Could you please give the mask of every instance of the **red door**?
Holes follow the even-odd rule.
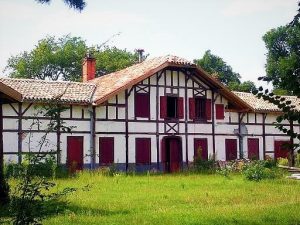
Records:
[[[201,155],[201,159],[204,160],[208,160],[208,154],[207,143],[207,139],[205,138],[197,138],[199,139],[194,139],[194,159],[199,158]]]
[[[275,159],[280,158],[288,158],[289,152],[288,146],[287,145],[291,142],[287,141],[276,141],[274,142],[275,152]]]
[[[181,140],[177,138],[164,138],[162,141],[162,161],[165,172],[176,172],[180,170],[182,162],[182,155]]]
[[[83,136],[68,136],[67,139],[67,165],[71,172],[73,172],[77,170],[82,170],[83,168]]]
[[[234,160],[237,159],[237,140],[235,139],[226,139],[225,141],[226,157],[226,161],[230,160]]]
[[[258,160],[259,158],[259,139],[257,138],[248,138],[248,158],[252,160]]]
[[[114,138],[112,137],[100,137],[99,140],[99,162],[101,166],[108,166],[114,163]]]
[[[170,144],[170,172],[176,172],[180,170],[181,162],[181,150],[180,141],[177,139],[170,139],[169,146]]]

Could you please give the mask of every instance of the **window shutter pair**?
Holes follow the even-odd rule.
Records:
[[[196,118],[195,105],[195,99],[193,98],[189,98],[189,118],[193,120],[194,119]],[[205,112],[206,118],[207,120],[211,120],[211,99],[206,99],[205,102]]]
[[[160,118],[167,118],[167,96],[160,96]],[[178,97],[177,100],[177,118],[181,119],[184,118],[184,110],[183,103],[184,105],[183,97]]]

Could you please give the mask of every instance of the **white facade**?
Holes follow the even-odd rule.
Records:
[[[176,69],[166,69],[155,74],[110,98],[107,102],[97,106],[69,105],[69,109],[61,113],[61,120],[65,122],[67,126],[74,126],[71,133],[61,131],[60,133],[54,132],[48,135],[49,142],[41,151],[57,150],[57,142],[61,151],[60,158],[60,163],[65,164],[67,160],[67,136],[83,136],[83,161],[87,166],[94,160],[98,166],[101,155],[99,151],[99,137],[114,137],[114,163],[127,166],[136,162],[136,138],[151,138],[151,164],[158,166],[162,160],[161,144],[164,137],[179,137],[181,141],[182,163],[192,162],[194,158],[194,140],[198,138],[207,139],[207,145],[208,155],[218,160],[226,160],[225,139],[237,139],[237,159],[242,151],[243,157],[248,158],[248,138],[257,138],[259,142],[259,158],[263,159],[268,155],[274,158],[274,141],[289,141],[289,137],[279,131],[273,124],[276,118],[276,114],[269,113],[249,112],[244,113],[228,109],[229,101],[210,87],[207,83],[192,75],[187,76],[183,71]],[[2,104],[3,120],[3,140],[4,158],[6,162],[22,162],[22,152],[38,152],[40,139],[45,132],[49,120],[38,113],[38,104],[20,103]],[[160,117],[160,97],[168,95],[183,97],[183,118],[171,121]],[[212,100],[213,119],[205,121],[196,121],[189,118],[189,100],[197,95]],[[150,93],[150,118],[135,117],[135,95],[138,91]],[[223,104],[225,108],[224,119],[216,119],[216,111],[215,104]],[[295,131],[300,131],[300,124],[294,124]],[[93,118],[93,109],[95,113],[95,122]],[[40,123],[32,125],[38,119]]]

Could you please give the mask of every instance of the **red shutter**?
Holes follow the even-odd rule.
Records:
[[[100,137],[99,140],[99,161],[100,165],[105,165],[110,164],[114,162],[114,138],[112,137]]]
[[[224,113],[224,105],[222,104],[216,104],[216,119],[224,119],[225,118]]]
[[[195,99],[193,98],[189,98],[189,117],[191,120],[195,119]]]
[[[205,104],[206,110],[206,118],[207,120],[211,120],[212,119],[211,114],[211,100],[210,99],[206,99],[206,106]]]
[[[291,142],[287,141],[275,141],[274,145],[275,151],[275,159],[280,158],[288,158],[289,152],[288,146],[287,145]]]
[[[136,117],[149,118],[150,116],[150,95],[147,93],[135,93],[135,115]]]
[[[160,118],[166,118],[167,116],[167,96],[160,96]]]
[[[177,107],[178,105],[177,110],[177,115],[179,119],[183,119],[184,117],[184,108],[183,104],[184,102],[183,97],[178,97],[177,100]]]
[[[136,138],[136,164],[150,164],[151,162],[151,139],[149,138]]]
[[[248,158],[252,160],[258,160],[259,158],[259,139],[257,138],[248,138]]]

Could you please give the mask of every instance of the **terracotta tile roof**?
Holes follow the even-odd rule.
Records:
[[[255,111],[277,112],[281,112],[281,110],[275,105],[269,102],[264,100],[261,97],[260,99],[251,93],[239,92],[234,92],[236,91],[232,92],[236,95],[251,106],[254,110]],[[289,100],[293,103],[291,104],[296,106],[296,109],[300,111],[300,98],[298,98],[295,96],[281,96],[283,97],[287,100]]]
[[[89,81],[89,83],[93,83],[97,85],[97,88],[94,95],[93,100],[96,103],[100,103],[106,100],[111,96],[117,93],[121,90],[123,90],[139,82],[158,71],[169,65],[180,66],[191,66],[195,67],[195,64],[185,59],[176,56],[168,55],[162,57],[158,57],[146,60],[141,63],[128,67],[124,69]]]
[[[92,97],[96,86],[92,84],[75,82],[51,81],[24,79],[0,78],[0,82],[20,93],[22,96],[22,101],[39,102],[58,99],[58,96],[60,102],[79,104],[87,104],[92,102]]]

